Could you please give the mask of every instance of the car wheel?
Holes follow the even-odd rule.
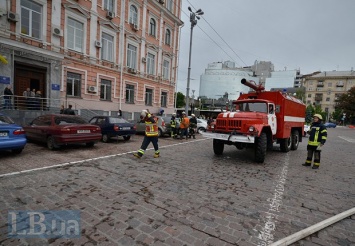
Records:
[[[124,140],[126,141],[130,140],[131,136],[123,136]]]
[[[292,132],[291,143],[292,141],[291,146],[291,150],[297,150],[297,149],[299,145],[299,135],[297,130],[293,130]]]
[[[206,132],[206,129],[202,127],[198,128],[197,132],[200,134],[202,132]]]
[[[94,142],[90,142],[85,144],[87,145],[85,146],[90,147],[92,147],[96,144]]]
[[[20,154],[21,153],[23,149],[14,149],[13,148],[12,153],[16,154]]]
[[[217,139],[213,139],[213,146],[214,154],[217,155],[222,155],[224,150],[224,143],[222,141]]]
[[[55,142],[53,136],[48,136],[47,141],[47,146],[49,150],[54,150],[59,147],[55,144]]]
[[[102,141],[105,143],[109,142],[110,139],[108,135],[107,134],[103,134],[102,137]]]
[[[256,138],[255,151],[255,161],[258,163],[263,163],[265,159],[267,148],[267,136],[265,132],[262,132],[260,136],[261,137]]]

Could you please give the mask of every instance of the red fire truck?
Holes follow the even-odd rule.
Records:
[[[267,150],[272,150],[274,142],[278,143],[282,152],[286,152],[297,149],[299,144],[302,140],[305,117],[306,106],[302,101],[285,93],[278,91],[266,91],[262,85],[257,85],[243,78],[241,83],[253,89],[254,91],[241,95],[237,100],[232,103],[232,110],[218,115],[215,122],[211,124],[206,133],[201,133],[206,137],[213,138],[213,150],[216,155],[222,155],[224,150],[224,145],[235,145],[237,149],[250,148],[254,148],[255,154],[255,161],[260,163],[264,162]]]

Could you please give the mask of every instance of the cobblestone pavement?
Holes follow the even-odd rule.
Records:
[[[21,155],[17,156],[1,153],[0,162],[0,245],[219,245],[267,245],[349,209],[355,207],[355,160],[353,152],[355,145],[355,130],[344,128],[328,129],[329,139],[324,148],[320,170],[314,170],[300,165],[305,161],[307,138],[301,143],[298,150],[287,153],[281,153],[276,144],[273,151],[268,153],[265,163],[257,164],[252,161],[252,150],[238,150],[233,146],[226,146],[222,157],[213,156],[212,141],[198,136],[196,140],[175,140],[168,138],[160,138],[161,158],[153,158],[153,150],[148,150],[143,158],[135,159],[130,152],[139,148],[143,136],[136,136],[127,142],[119,141],[106,144],[100,143],[90,149],[82,146],[68,147],[58,151],[50,152],[40,145],[29,144]],[[7,224],[8,210],[81,210],[81,237],[76,239],[16,239],[7,237]],[[293,244],[295,245],[355,245],[355,216],[353,215]],[[58,167],[36,170],[17,174],[12,172],[44,167],[59,164],[66,164]]]

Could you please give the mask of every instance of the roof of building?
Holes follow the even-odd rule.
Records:
[[[310,77],[311,78],[328,77],[347,77],[351,76],[355,77],[355,71],[351,70],[353,71],[327,71],[321,72]]]

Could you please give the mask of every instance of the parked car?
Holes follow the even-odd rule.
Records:
[[[207,128],[207,124],[208,125],[206,120],[197,118],[197,132],[199,133],[203,131],[204,132],[205,132]],[[189,119],[191,119],[191,116],[188,116]]]
[[[310,130],[310,125],[304,125],[304,132],[303,136],[306,137],[307,133],[308,135]]]
[[[128,140],[132,137],[131,136],[136,134],[136,129],[135,125],[122,118],[110,116],[95,116],[88,122],[90,123],[98,126],[101,128],[102,140],[104,143],[109,142],[112,137],[123,137],[124,140]]]
[[[0,113],[0,150],[3,151],[8,151],[8,150],[16,154],[17,154],[21,153],[25,146],[27,141],[24,129],[20,126],[16,124],[15,123],[10,117]]]
[[[328,122],[323,125],[327,128],[335,128],[336,126],[336,124],[331,122]]]
[[[46,143],[48,148],[52,150],[58,148],[63,145],[78,143],[85,143],[87,147],[91,147],[100,140],[102,136],[100,127],[90,124],[86,120],[79,116],[75,115],[51,114],[43,115],[36,118],[27,126],[24,127],[26,133],[27,139],[33,141]]]
[[[165,120],[162,116],[153,116],[158,118],[158,136],[161,137],[165,135],[171,134],[170,133],[171,129],[170,131],[167,127],[166,124],[170,123],[170,119],[169,117],[165,117]],[[136,132],[139,134],[143,134],[145,133],[145,129],[146,125],[145,122],[141,122],[141,120],[138,120],[135,124],[136,128]],[[169,118],[168,121],[166,118]]]

